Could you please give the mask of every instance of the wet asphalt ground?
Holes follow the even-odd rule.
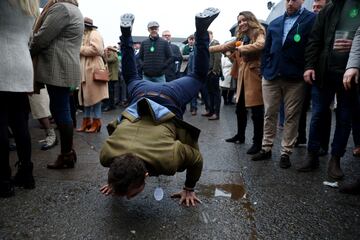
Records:
[[[59,145],[49,151],[41,151],[37,141],[45,137],[36,120],[30,120],[36,189],[32,190],[16,189],[16,196],[8,199],[0,199],[0,239],[193,239],[360,239],[360,196],[352,196],[340,194],[337,189],[322,185],[327,179],[326,166],[329,155],[321,158],[320,169],[311,173],[298,173],[295,168],[300,164],[306,153],[305,146],[296,149],[291,157],[292,167],[286,170],[279,168],[279,136],[283,132],[278,130],[278,136],[271,161],[252,162],[245,151],[251,146],[252,132],[252,123],[249,117],[246,143],[242,145],[227,143],[223,140],[235,134],[236,128],[234,106],[222,106],[220,121],[209,121],[200,115],[201,106],[197,116],[192,116],[187,111],[183,118],[201,129],[200,148],[204,158],[204,167],[202,176],[197,186],[197,194],[203,204],[190,208],[179,206],[178,201],[170,198],[171,194],[181,189],[185,178],[185,173],[179,173],[173,177],[163,176],[159,178],[153,177],[148,180],[144,191],[132,200],[115,197],[106,197],[99,193],[99,187],[106,182],[107,170],[100,165],[98,157],[102,144],[107,136],[104,126],[99,134],[75,133],[75,148],[79,159],[73,170],[48,170],[45,165],[55,160],[59,151]],[[360,175],[360,159],[352,156],[351,151],[353,143],[350,137],[346,154],[342,161],[342,168],[345,174],[344,182],[350,182]],[[119,108],[103,114],[103,123],[109,122],[123,110]],[[160,185],[164,190],[164,198],[160,201],[156,201],[153,196],[153,190]],[[16,160],[16,152],[11,152],[12,167]],[[78,124],[81,120],[83,113],[78,113]]]

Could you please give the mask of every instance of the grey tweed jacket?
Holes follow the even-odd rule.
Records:
[[[28,46],[31,34],[34,17],[27,16],[17,5],[14,6],[10,5],[8,0],[0,0],[0,91],[15,92],[33,92],[33,70],[32,63]]]
[[[351,49],[347,65],[346,69],[351,68],[356,68],[360,69],[360,27],[359,27],[356,32],[353,40]]]
[[[69,3],[61,2],[62,3],[57,3],[50,8],[38,32],[34,34],[30,49],[31,55],[37,57],[37,63],[35,66],[35,81],[56,86],[65,87],[76,87],[79,85],[81,76],[80,73],[80,50],[84,28],[83,16],[77,6]]]

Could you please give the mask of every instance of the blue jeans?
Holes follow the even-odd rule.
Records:
[[[194,63],[194,73],[182,77],[167,83],[156,83],[141,79],[138,75],[136,64],[136,60],[134,55],[134,51],[132,47],[133,43],[132,37],[127,37],[121,36],[120,38],[122,43],[121,47],[122,55],[122,73],[128,88],[129,99],[130,105],[143,97],[148,98],[167,108],[179,118],[182,119],[183,114],[187,104],[196,96],[206,79],[209,66],[209,53],[208,49],[209,41],[209,37],[207,31],[200,36],[196,36]],[[154,92],[159,94],[158,96],[145,95],[149,92]],[[171,100],[159,96],[161,94],[168,96]]]
[[[329,71],[327,75],[327,84],[322,89],[313,84],[312,91],[312,115],[310,127],[308,146],[308,151],[314,153],[319,152],[321,136],[321,127],[324,121],[323,117],[325,116],[329,109],[330,105],[333,100],[336,92],[337,99],[336,120],[335,132],[331,148],[332,146],[331,155],[338,157],[342,157],[345,153],[347,144],[351,129],[352,112],[358,111],[358,105],[355,98],[355,90],[345,91],[342,81],[343,74]]]
[[[197,111],[197,96],[196,96],[191,100],[190,105],[190,111]]]
[[[53,117],[57,125],[61,124],[66,125],[73,125],[73,121],[71,116],[70,99],[70,88],[68,87],[62,87],[46,84],[50,100],[50,110]]]
[[[101,108],[102,102],[99,102],[91,106],[84,107],[84,117],[88,118],[92,117],[96,119],[100,119],[102,115],[101,112]]]
[[[112,80],[111,79],[108,83],[108,87],[109,97],[108,99],[103,100],[104,105],[103,106],[104,108],[108,107],[111,108],[115,108],[115,86],[118,81]]]

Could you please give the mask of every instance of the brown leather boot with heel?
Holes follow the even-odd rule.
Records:
[[[76,152],[73,150],[72,150],[68,153],[64,154],[60,154],[55,162],[47,165],[47,168],[52,169],[59,169],[74,168],[74,166],[77,160]]]
[[[340,166],[340,157],[335,156],[331,156],[331,157],[328,163],[328,176],[336,180],[342,179],[344,176],[343,172]]]
[[[88,129],[91,128],[92,125],[91,120],[90,118],[86,117],[85,119],[84,117],[80,128],[76,129],[77,132],[83,132]]]
[[[95,119],[94,117],[93,122],[91,128],[90,128],[84,131],[88,132],[86,133],[91,133],[100,132],[101,128],[101,123],[100,119]]]

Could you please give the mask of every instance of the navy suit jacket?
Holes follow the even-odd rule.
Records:
[[[282,39],[286,14],[275,19],[268,25],[265,45],[262,56],[261,69],[263,77],[267,80],[271,80],[277,77],[282,77],[288,79],[303,79],[303,75],[305,62],[304,55],[308,37],[311,31],[316,15],[306,9],[304,9],[290,30],[283,45],[282,43]],[[294,39],[294,34],[299,34],[301,38],[297,43]]]

